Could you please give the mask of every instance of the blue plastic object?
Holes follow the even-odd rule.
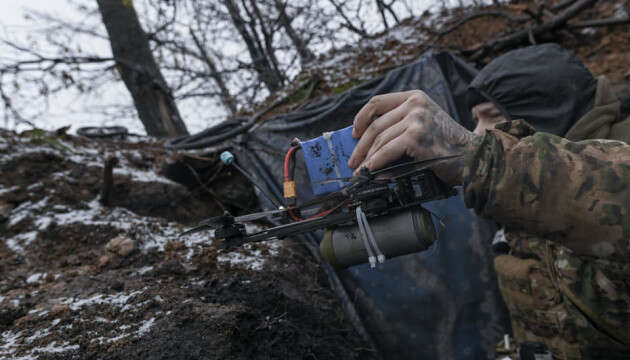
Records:
[[[336,181],[325,181],[334,179],[351,177],[353,172],[347,163],[358,141],[352,137],[352,126],[331,132],[325,133],[320,137],[307,141],[301,142],[302,150],[305,163],[311,182],[312,190],[315,195],[319,195],[335,191],[348,183],[340,180]]]
[[[227,165],[231,164],[234,160],[234,156],[231,152],[227,151],[225,151],[221,153],[220,158],[222,162],[226,165]]]

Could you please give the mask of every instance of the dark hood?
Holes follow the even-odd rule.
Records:
[[[572,52],[556,44],[542,44],[511,51],[495,59],[482,69],[469,86],[468,104],[470,108],[482,102],[491,101],[499,107],[509,119],[524,119],[537,130],[563,136],[571,126],[593,107],[597,81],[590,72]]]

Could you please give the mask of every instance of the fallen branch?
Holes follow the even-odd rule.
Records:
[[[598,0],[578,0],[567,8],[565,11],[548,21],[536,26],[523,29],[512,34],[501,37],[488,44],[473,48],[464,51],[464,53],[471,54],[470,59],[474,61],[480,59],[489,52],[497,52],[509,47],[517,45],[526,41],[533,37],[535,37],[547,32],[553,31],[565,25],[571,19],[596,2]]]
[[[577,0],[565,0],[555,4],[550,7],[552,11],[556,11],[561,10],[573,4]]]
[[[595,27],[610,26],[630,24],[630,17],[620,18],[615,17],[613,18],[602,19],[586,21],[577,23],[567,24],[567,29],[579,29],[591,27]]]

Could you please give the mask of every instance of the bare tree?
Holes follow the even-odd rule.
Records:
[[[236,29],[245,43],[253,63],[253,67],[258,74],[261,80],[266,86],[269,91],[274,91],[280,88],[283,83],[282,77],[278,74],[271,61],[265,54],[265,52],[258,39],[256,33],[247,28],[247,23],[243,18],[240,10],[237,4],[232,0],[223,0],[233,24]]]
[[[389,29],[389,25],[387,19],[386,12],[389,12],[390,14],[394,19],[396,23],[397,24],[401,23],[400,22],[395,12],[392,8],[393,3],[394,4],[395,0],[391,0],[390,3],[387,3],[383,0],[375,0],[376,2],[377,8],[381,16],[385,29],[387,30]]]
[[[278,12],[279,21],[288,36],[293,44],[300,57],[302,64],[308,63],[313,60],[315,56],[309,49],[306,42],[297,32],[293,27],[291,23],[291,20],[286,12],[287,1],[283,3],[281,0],[273,0],[275,7]]]
[[[210,76],[213,78],[220,90],[220,97],[222,102],[224,106],[228,108],[233,115],[237,110],[235,102],[229,91],[221,73],[217,68],[214,62],[211,58],[206,51],[204,46],[191,28],[190,30],[190,34],[197,48],[208,68],[210,72]]]
[[[124,82],[132,97],[139,116],[148,134],[159,137],[175,136],[188,134],[186,127],[180,116],[172,95],[153,57],[147,36],[141,26],[131,0],[96,0],[104,23],[108,33],[112,49],[118,69]]]
[[[380,32],[386,25],[390,27],[400,18],[394,10],[407,14],[403,8],[410,0],[330,0],[324,3],[305,0],[223,0],[219,2],[200,0],[99,0],[92,2],[70,0],[83,16],[81,21],[61,18],[38,11],[29,12],[33,22],[42,28],[39,42],[16,38],[0,33],[0,105],[0,113],[9,121],[41,123],[45,113],[56,105],[48,99],[65,92],[81,97],[77,107],[84,101],[90,103],[79,112],[94,115],[94,121],[123,120],[140,117],[148,133],[160,136],[182,133],[181,116],[175,103],[187,118],[199,123],[213,124],[236,112],[239,106],[249,107],[252,102],[260,101],[298,76],[315,57],[315,53],[343,47]],[[100,96],[122,79],[134,102]],[[114,56],[101,53],[99,49],[82,46],[91,39],[110,42]],[[101,12],[107,7],[115,10],[107,17]],[[380,21],[368,22],[376,16],[384,17],[387,24]]]
[[[358,26],[359,27],[355,26],[351,19],[349,18],[344,9],[344,4],[340,3],[335,0],[329,0],[336,10],[337,15],[343,19],[341,26],[357,34],[363,38],[368,37],[368,34],[364,26],[364,23],[361,21]]]

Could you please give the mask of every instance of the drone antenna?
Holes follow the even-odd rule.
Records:
[[[234,161],[236,157],[232,153],[228,151],[224,151],[220,156],[221,161],[226,165],[231,165],[251,182],[263,195],[268,200],[278,209],[282,207],[282,205],[266,192],[266,190],[261,186],[258,183],[246,170],[242,168]]]

